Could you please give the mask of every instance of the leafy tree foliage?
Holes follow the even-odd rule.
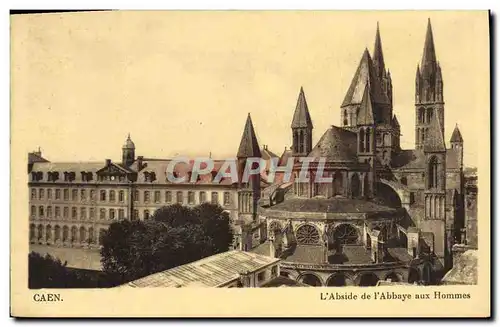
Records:
[[[103,268],[108,273],[121,276],[121,280],[132,280],[206,257],[218,253],[227,251],[232,242],[233,236],[228,214],[219,206],[208,204],[204,204],[191,208],[176,204],[158,209],[148,221],[131,221],[125,220],[113,223],[103,235],[101,253]]]
[[[102,272],[68,268],[66,264],[48,254],[43,256],[35,252],[31,252],[28,257],[29,264],[28,285],[30,289],[51,288],[102,288],[116,286],[122,282],[116,275],[112,275]]]

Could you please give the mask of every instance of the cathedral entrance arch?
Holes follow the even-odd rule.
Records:
[[[359,286],[376,286],[376,285],[379,280],[377,276],[373,273],[364,273],[361,277],[360,279]]]
[[[338,273],[331,275],[327,281],[327,286],[339,287],[348,285],[347,284],[345,275],[342,273]]]
[[[310,273],[305,273],[307,274],[303,274],[299,279],[299,281],[305,284],[316,287],[321,287],[322,285],[320,278],[314,274]]]

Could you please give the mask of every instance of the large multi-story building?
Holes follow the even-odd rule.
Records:
[[[101,233],[114,221],[125,219],[135,219],[148,220],[157,208],[176,203],[189,206],[193,206],[207,202],[220,205],[227,211],[234,226],[235,236],[234,247],[240,249],[241,226],[254,220],[252,212],[257,212],[251,205],[244,185],[239,185],[228,178],[223,178],[220,182],[212,183],[222,164],[223,160],[215,160],[212,172],[198,176],[197,181],[191,182],[192,162],[176,163],[174,173],[175,177],[186,177],[185,182],[170,182],[166,174],[170,159],[150,159],[135,155],[135,145],[129,135],[122,149],[122,162],[116,163],[107,158],[104,162],[51,162],[42,157],[40,150],[29,153],[28,163],[30,202],[30,239],[32,243],[73,247],[98,247]],[[257,140],[248,139],[249,132],[248,127],[253,129],[249,115],[238,156],[248,155],[246,145],[247,139],[255,145]],[[253,149],[252,155],[256,154],[266,160],[277,156],[265,147],[261,149]],[[259,181],[258,189],[267,186],[264,182]]]

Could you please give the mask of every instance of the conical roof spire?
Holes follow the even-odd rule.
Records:
[[[257,140],[253,125],[250,114],[249,112],[248,114],[244,129],[237,154],[237,158],[259,157],[261,156],[260,149]]]
[[[341,107],[356,104],[361,104],[366,85],[369,85],[370,89],[369,90],[373,103],[384,104],[391,103],[383,91],[374,69],[372,60],[369,53],[368,49],[365,49],[349,88],[343,101]]]
[[[438,115],[434,115],[434,117],[431,122],[429,129],[429,133],[430,134],[426,135],[424,147],[424,151],[429,152],[441,152],[446,151],[442,126]]]
[[[378,77],[380,78],[384,73],[385,71],[385,65],[383,53],[379,27],[379,23],[377,22],[376,36],[373,55],[373,64]]]
[[[310,115],[304,92],[303,87],[301,87],[294,114],[291,126],[293,128],[301,128],[308,127],[312,129],[313,127],[312,121]]]
[[[425,77],[433,75],[436,69],[437,63],[432,28],[431,23],[429,17],[428,22],[423,54],[422,58],[421,67],[422,75]]]
[[[400,125],[396,115],[394,115],[393,118],[392,123],[395,128],[400,128]]]
[[[456,125],[452,134],[450,141],[450,143],[463,143],[463,139],[460,131],[458,127],[458,125]]]
[[[362,100],[357,119],[357,125],[372,125],[374,122],[373,111],[373,107],[369,89],[369,86],[367,85],[364,92]]]

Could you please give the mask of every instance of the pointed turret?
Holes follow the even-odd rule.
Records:
[[[305,128],[310,127],[312,130],[313,126],[309,111],[303,87],[301,87],[294,114],[291,126],[293,128]]]
[[[292,121],[291,125],[293,142],[292,149],[294,156],[306,156],[312,149],[312,132],[313,126],[308,107],[304,91],[302,87],[301,87],[298,98]]]
[[[260,148],[256,136],[250,114],[250,112],[247,117],[239,148],[237,154],[237,158],[261,157]]]
[[[450,141],[450,143],[463,143],[463,139],[460,131],[458,127],[458,125],[456,125],[452,134]]]
[[[446,148],[444,140],[443,129],[440,120],[439,115],[435,115],[432,120],[430,124],[429,131],[425,138],[424,149],[425,152],[442,152],[446,151]]]
[[[357,119],[357,125],[373,125],[374,123],[373,107],[368,85],[367,85],[364,92],[360,108]]]
[[[377,22],[376,38],[375,41],[373,56],[373,63],[375,71],[378,77],[381,78],[385,73],[385,65],[383,53],[379,27],[379,23]]]
[[[397,115],[394,115],[392,120],[392,124],[394,128],[399,129],[400,129],[400,125],[398,120],[396,116]]]

